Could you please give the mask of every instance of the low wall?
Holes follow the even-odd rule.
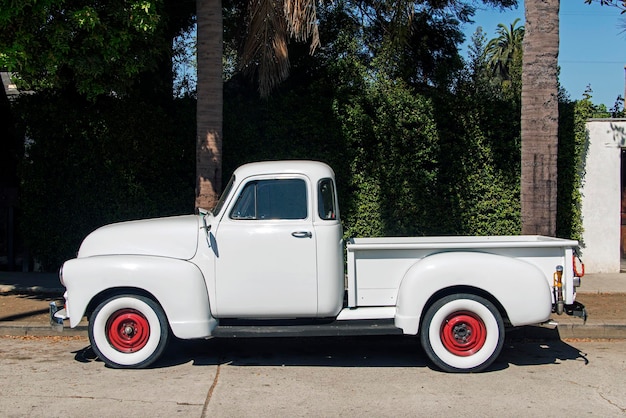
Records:
[[[588,150],[584,169],[585,173],[583,180],[582,195],[583,237],[581,250],[587,273],[615,273],[620,271],[621,253],[620,249],[621,209],[621,151],[626,145],[626,119],[592,119],[587,122],[588,142]]]

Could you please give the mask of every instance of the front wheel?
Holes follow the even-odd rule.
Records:
[[[447,372],[477,372],[485,369],[497,358],[502,349],[504,341],[504,325],[501,315],[492,303],[481,297],[471,294],[453,294],[445,297],[437,301],[427,310],[422,323],[421,336],[421,343],[427,355],[436,366]]]
[[[90,317],[88,331],[91,344],[98,357],[108,365],[115,368],[143,368],[153,363],[162,353],[166,346],[169,335],[169,329],[166,317],[161,307],[154,301],[146,297],[135,295],[119,295],[110,298],[99,304]]]

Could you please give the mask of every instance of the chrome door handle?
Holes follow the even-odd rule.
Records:
[[[312,233],[309,231],[295,231],[297,232],[292,232],[291,236],[298,238],[312,238]]]

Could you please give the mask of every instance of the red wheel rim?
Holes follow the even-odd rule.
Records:
[[[128,353],[134,352],[143,348],[147,343],[150,333],[150,328],[149,323],[143,314],[136,310],[132,309],[122,309],[114,313],[107,322],[106,329],[107,337],[112,347],[121,352]]]
[[[481,318],[472,312],[463,311],[453,313],[447,317],[442,325],[440,334],[443,345],[452,354],[463,357],[472,355],[479,351],[485,343],[487,335],[486,328]]]

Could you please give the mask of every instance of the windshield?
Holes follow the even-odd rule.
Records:
[[[213,214],[216,218],[224,206],[226,197],[228,196],[232,188],[235,181],[235,176],[233,175],[230,179],[227,185],[221,195],[218,202],[212,211]]]

